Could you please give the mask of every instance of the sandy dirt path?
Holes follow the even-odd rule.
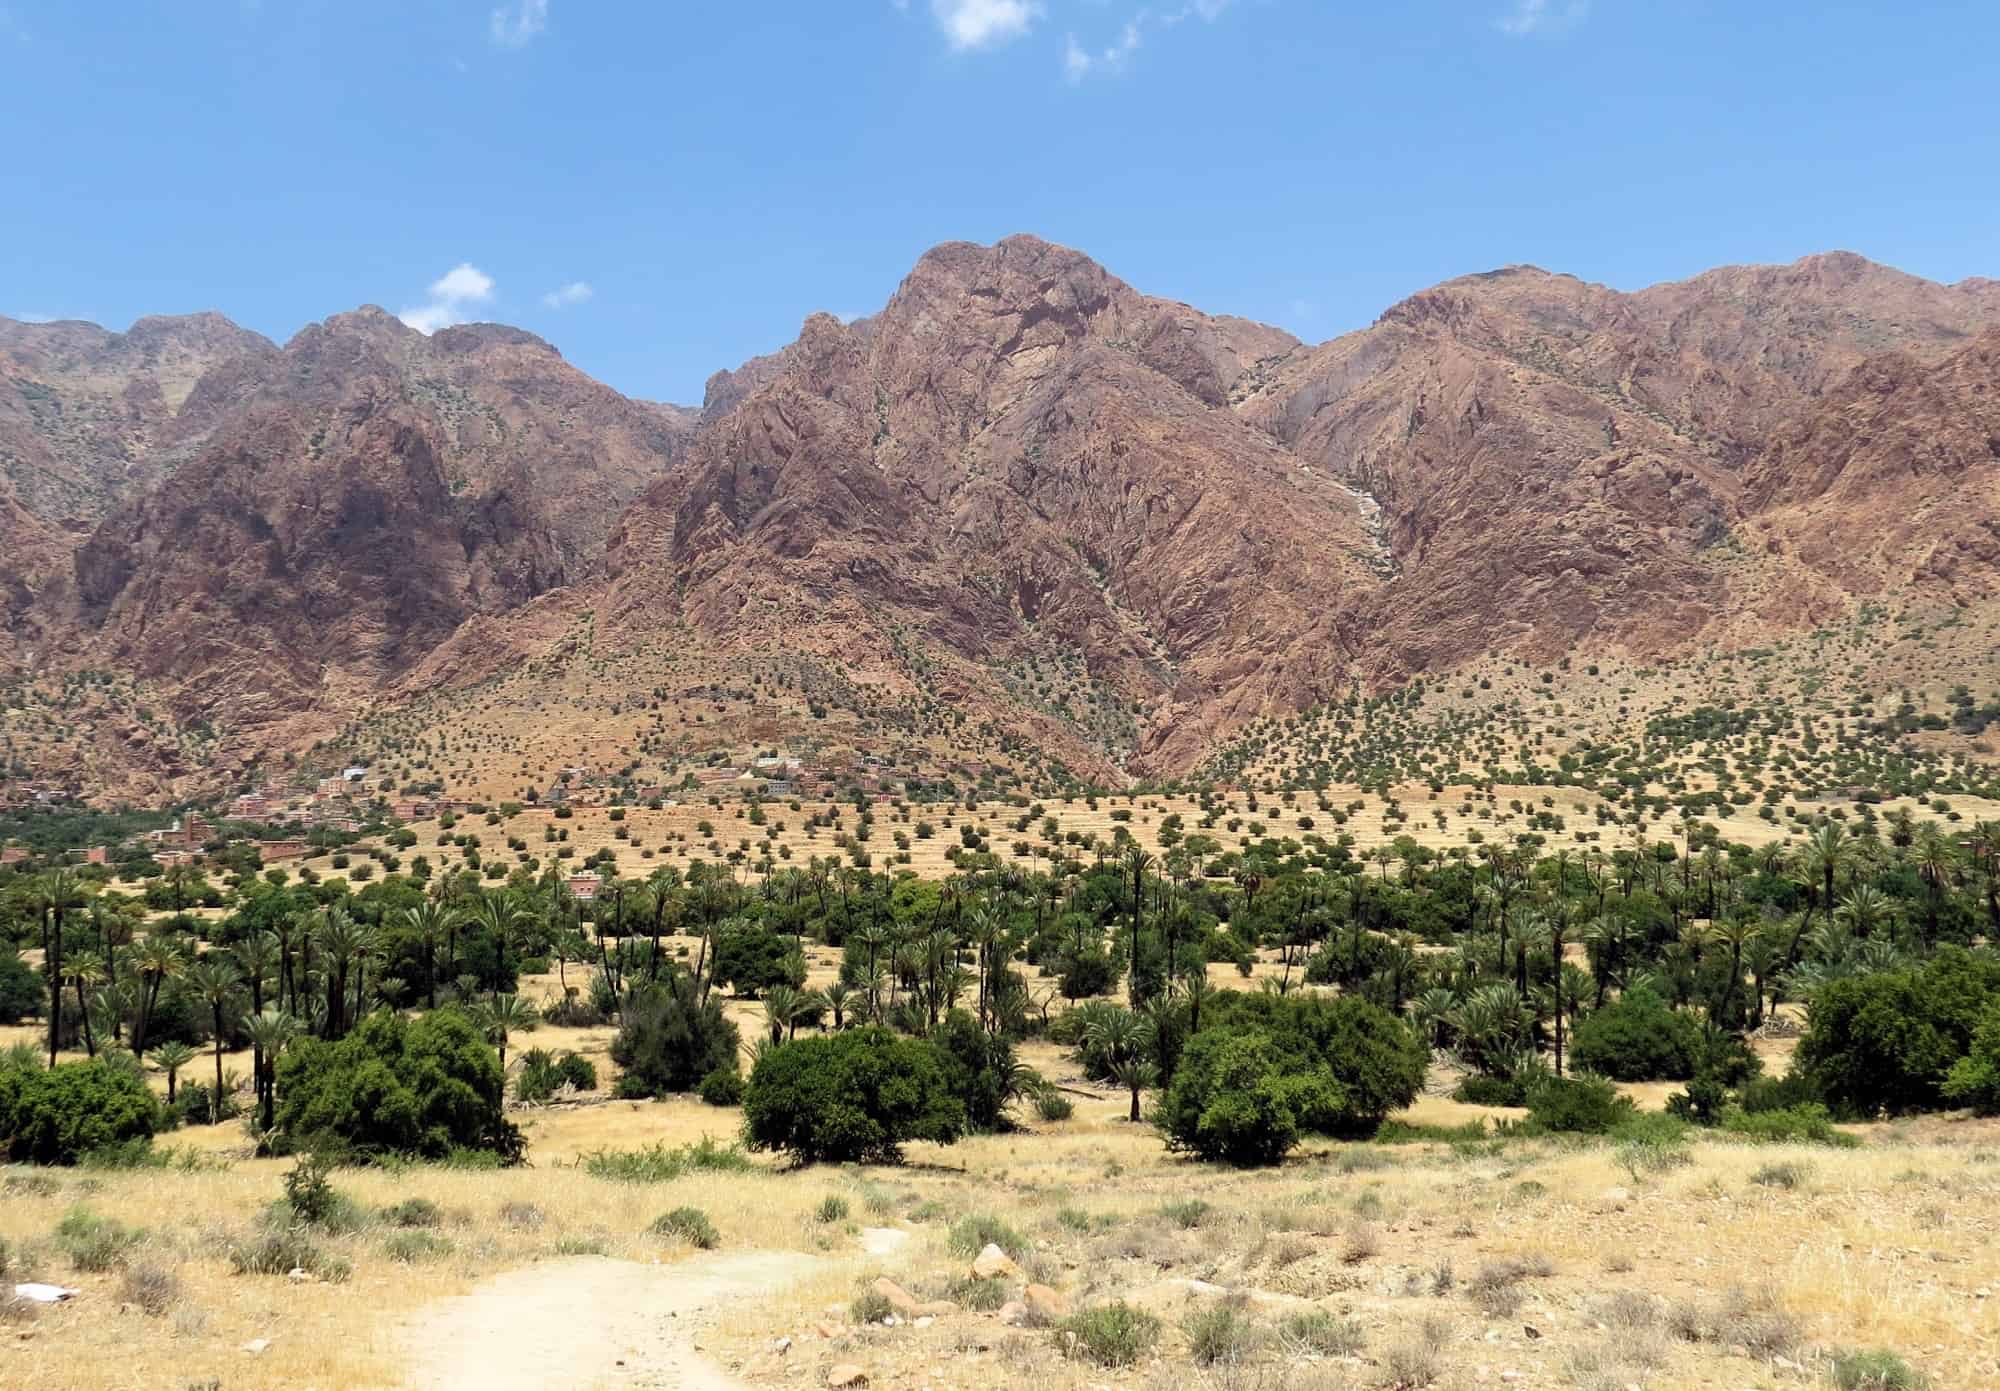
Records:
[[[399,1331],[401,1386],[411,1391],[537,1391],[554,1387],[657,1391],[742,1391],[742,1384],[702,1356],[694,1344],[702,1322],[729,1300],[763,1294],[794,1281],[813,1267],[814,1259],[796,1252],[719,1253],[661,1266],[594,1257],[548,1260],[483,1281],[466,1295],[446,1298],[411,1312]]]

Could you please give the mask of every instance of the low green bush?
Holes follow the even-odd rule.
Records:
[[[1235,1360],[1252,1347],[1258,1332],[1256,1325],[1238,1308],[1226,1301],[1215,1301],[1189,1314],[1182,1325],[1188,1341],[1189,1356],[1196,1364],[1204,1367]]]
[[[1159,1318],[1122,1300],[1079,1311],[1055,1325],[1056,1346],[1068,1356],[1089,1361],[1106,1368],[1122,1368],[1132,1366],[1158,1342],[1161,1326]]]
[[[442,1225],[443,1217],[442,1211],[436,1203],[426,1198],[416,1197],[402,1200],[383,1209],[381,1213],[382,1220],[392,1227],[408,1229],[433,1228]]]
[[[704,1103],[718,1107],[733,1107],[742,1105],[745,1083],[740,1069],[732,1065],[726,1068],[717,1067],[703,1076],[699,1084],[699,1094]]]
[[[1509,1077],[1497,1077],[1474,1073],[1465,1076],[1451,1094],[1454,1099],[1467,1104],[1500,1107],[1524,1107],[1527,1103],[1526,1088],[1519,1080]]]
[[[997,1246],[1010,1255],[1019,1258],[1032,1250],[1032,1244],[1027,1237],[998,1218],[987,1213],[964,1216],[950,1227],[947,1246],[954,1254],[967,1258],[975,1256],[988,1245]]]
[[[578,1091],[594,1091],[598,1084],[596,1070],[589,1061],[573,1051],[556,1054],[537,1048],[522,1055],[521,1066],[515,1082],[516,1099],[523,1102],[547,1101],[562,1087],[571,1087]]]
[[[1538,1082],[1528,1096],[1530,1119],[1541,1129],[1556,1133],[1605,1134],[1632,1118],[1636,1109],[1631,1101],[1617,1092],[1611,1083],[1602,1079],[1582,1077],[1557,1078],[1551,1077]]]
[[[1357,1322],[1342,1318],[1324,1309],[1313,1309],[1289,1315],[1280,1326],[1281,1337],[1304,1352],[1323,1357],[1347,1357],[1358,1353],[1365,1342],[1365,1332]]]
[[[447,1239],[430,1231],[420,1230],[404,1230],[393,1233],[383,1244],[384,1253],[390,1260],[404,1264],[420,1264],[445,1258],[454,1251],[453,1244]]]
[[[1832,1360],[1829,1372],[1830,1378],[1837,1391],[1920,1391],[1930,1385],[1930,1380],[1896,1353],[1881,1349],[1838,1352]]]
[[[345,1261],[326,1252],[304,1228],[268,1223],[249,1236],[231,1244],[227,1255],[235,1274],[285,1275],[298,1268],[310,1276],[331,1283],[344,1282],[351,1274],[351,1266]]]
[[[880,1323],[894,1313],[894,1307],[885,1295],[871,1288],[856,1296],[849,1308],[849,1320],[857,1326],[866,1326]]]
[[[122,1267],[131,1248],[143,1240],[144,1232],[126,1226],[116,1219],[100,1215],[87,1206],[79,1204],[66,1211],[56,1227],[53,1238],[55,1244],[77,1270],[89,1273],[101,1273]]]
[[[714,1249],[719,1243],[719,1235],[711,1220],[702,1210],[691,1206],[682,1206],[662,1215],[653,1222],[650,1229],[653,1235],[682,1241],[702,1250]]]
[[[1006,1281],[998,1279],[981,1279],[967,1274],[952,1281],[943,1296],[965,1309],[976,1312],[992,1312],[1002,1307],[1008,1300],[1010,1292]]]
[[[1752,1141],[1773,1143],[1794,1142],[1814,1143],[1843,1148],[1859,1147],[1858,1138],[1836,1129],[1826,1107],[1815,1102],[1780,1110],[1749,1112],[1733,1109],[1725,1113],[1720,1129],[1727,1134]]]
[[[660,1143],[636,1150],[622,1151],[598,1150],[582,1156],[577,1163],[593,1176],[631,1183],[658,1183],[669,1182],[695,1171],[748,1172],[757,1166],[738,1146],[720,1144],[705,1136],[701,1140],[685,1146],[675,1147]]]

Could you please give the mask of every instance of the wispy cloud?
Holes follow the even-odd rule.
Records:
[[[461,263],[431,284],[425,304],[404,310],[398,315],[402,322],[427,336],[443,328],[468,321],[470,308],[491,301],[495,283],[492,278],[469,263]]]
[[[542,295],[542,304],[551,309],[560,309],[583,303],[593,297],[594,289],[587,281],[572,281]]]
[[[1115,41],[1095,48],[1080,43],[1073,34],[1066,36],[1062,59],[1063,74],[1072,85],[1093,76],[1112,75],[1123,71],[1144,41],[1145,31],[1150,28],[1171,29],[1190,20],[1214,22],[1233,4],[1235,0],[1187,0],[1177,8],[1166,10],[1140,9],[1127,20]]]
[[[32,324],[46,324],[60,321],[67,316],[39,312],[19,311],[10,316],[18,322]]]
[[[1025,36],[1045,11],[1039,0],[931,0],[931,9],[950,46],[955,50],[966,51],[997,46]]]
[[[1591,0],[1514,0],[1513,7],[1494,21],[1501,33],[1516,37],[1545,36],[1566,32],[1581,23],[1588,16]]]
[[[488,35],[491,42],[500,47],[523,48],[546,30],[549,0],[510,0],[510,2],[492,10],[489,15]]]
[[[1118,40],[1100,50],[1090,51],[1081,46],[1073,35],[1066,36],[1063,66],[1066,79],[1075,85],[1093,74],[1106,74],[1121,71],[1130,57],[1142,44],[1141,22],[1143,14],[1127,22]]]

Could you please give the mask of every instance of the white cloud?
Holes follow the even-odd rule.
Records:
[[[490,41],[496,45],[509,48],[525,47],[543,32],[547,24],[548,0],[512,0],[490,12],[488,31]]]
[[[1142,36],[1140,25],[1143,14],[1129,21],[1116,42],[1095,53],[1085,50],[1072,35],[1066,37],[1063,65],[1065,76],[1073,85],[1094,73],[1114,73],[1123,69],[1131,54],[1141,46]]]
[[[461,302],[480,302],[490,299],[494,286],[493,279],[469,263],[462,263],[431,284],[430,293],[433,299],[456,303]]]
[[[589,283],[582,281],[575,281],[564,284],[542,296],[542,304],[551,309],[560,309],[582,303],[592,298],[595,290]]]
[[[1588,16],[1591,0],[1515,0],[1512,9],[1495,20],[1495,25],[1502,33],[1517,37],[1558,34],[1573,28]]]
[[[460,263],[429,286],[426,304],[403,310],[399,316],[403,323],[427,336],[443,328],[468,321],[470,307],[491,300],[495,283],[492,278],[469,263]]]
[[[18,322],[29,324],[47,324],[61,321],[64,316],[37,312],[20,311],[11,316]]]
[[[1044,11],[1040,0],[932,0],[932,10],[951,47],[962,51],[1002,44],[1026,35]]]
[[[1161,16],[1161,23],[1172,26],[1192,17],[1198,17],[1205,21],[1212,21],[1219,17],[1233,0],[1192,0],[1179,9]]]

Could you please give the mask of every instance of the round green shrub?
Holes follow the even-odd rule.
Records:
[[[1284,1048],[1259,1030],[1205,1029],[1186,1046],[1172,1083],[1158,1103],[1155,1118],[1171,1149],[1193,1153],[1202,1158],[1243,1165],[1274,1164],[1296,1145],[1305,1131],[1330,1129],[1348,1107],[1347,1093],[1328,1068],[1295,1048]]]
[[[720,999],[701,1000],[701,990],[691,977],[677,973],[672,979],[638,989],[627,999],[620,1015],[620,1027],[610,1046],[611,1057],[624,1071],[617,1084],[617,1095],[628,1097],[657,1096],[694,1090],[699,1081],[718,1069],[735,1069],[741,1039],[736,1025],[724,1017]]]
[[[277,1070],[276,1133],[292,1148],[326,1139],[364,1155],[407,1155],[440,1160],[459,1150],[487,1151],[510,1163],[521,1159],[525,1141],[503,1113],[503,1080],[496,1053],[477,1024],[456,1008],[442,1008],[410,1021],[384,1009],[368,1016],[350,1035],[337,1041],[303,1040],[280,1057]]]
[[[160,1123],[159,1107],[149,1089],[128,1070],[97,1061],[62,1063],[50,1070],[31,1064],[0,1064],[0,1151],[13,1161],[47,1165],[72,1165],[89,1152],[134,1141],[148,1141]]]
[[[950,1144],[967,1132],[965,1105],[952,1093],[944,1057],[936,1046],[922,1040],[900,1038],[878,1025],[831,1035],[801,1039],[763,1052],[753,1070],[744,1094],[745,1129],[751,1148],[787,1152],[802,1162],[900,1162],[902,1145],[915,1139]]]
[[[742,1102],[745,1084],[739,1068],[732,1066],[725,1068],[719,1066],[703,1076],[699,1085],[699,1092],[704,1103],[719,1107],[740,1106]]]
[[[1578,1067],[1618,1081],[1635,1082],[1666,1080],[1684,1081],[1694,1077],[1702,1049],[1700,1027],[1692,1018],[1670,1008],[1649,992],[1636,991],[1587,1016],[1576,1028],[1570,1057]]]

